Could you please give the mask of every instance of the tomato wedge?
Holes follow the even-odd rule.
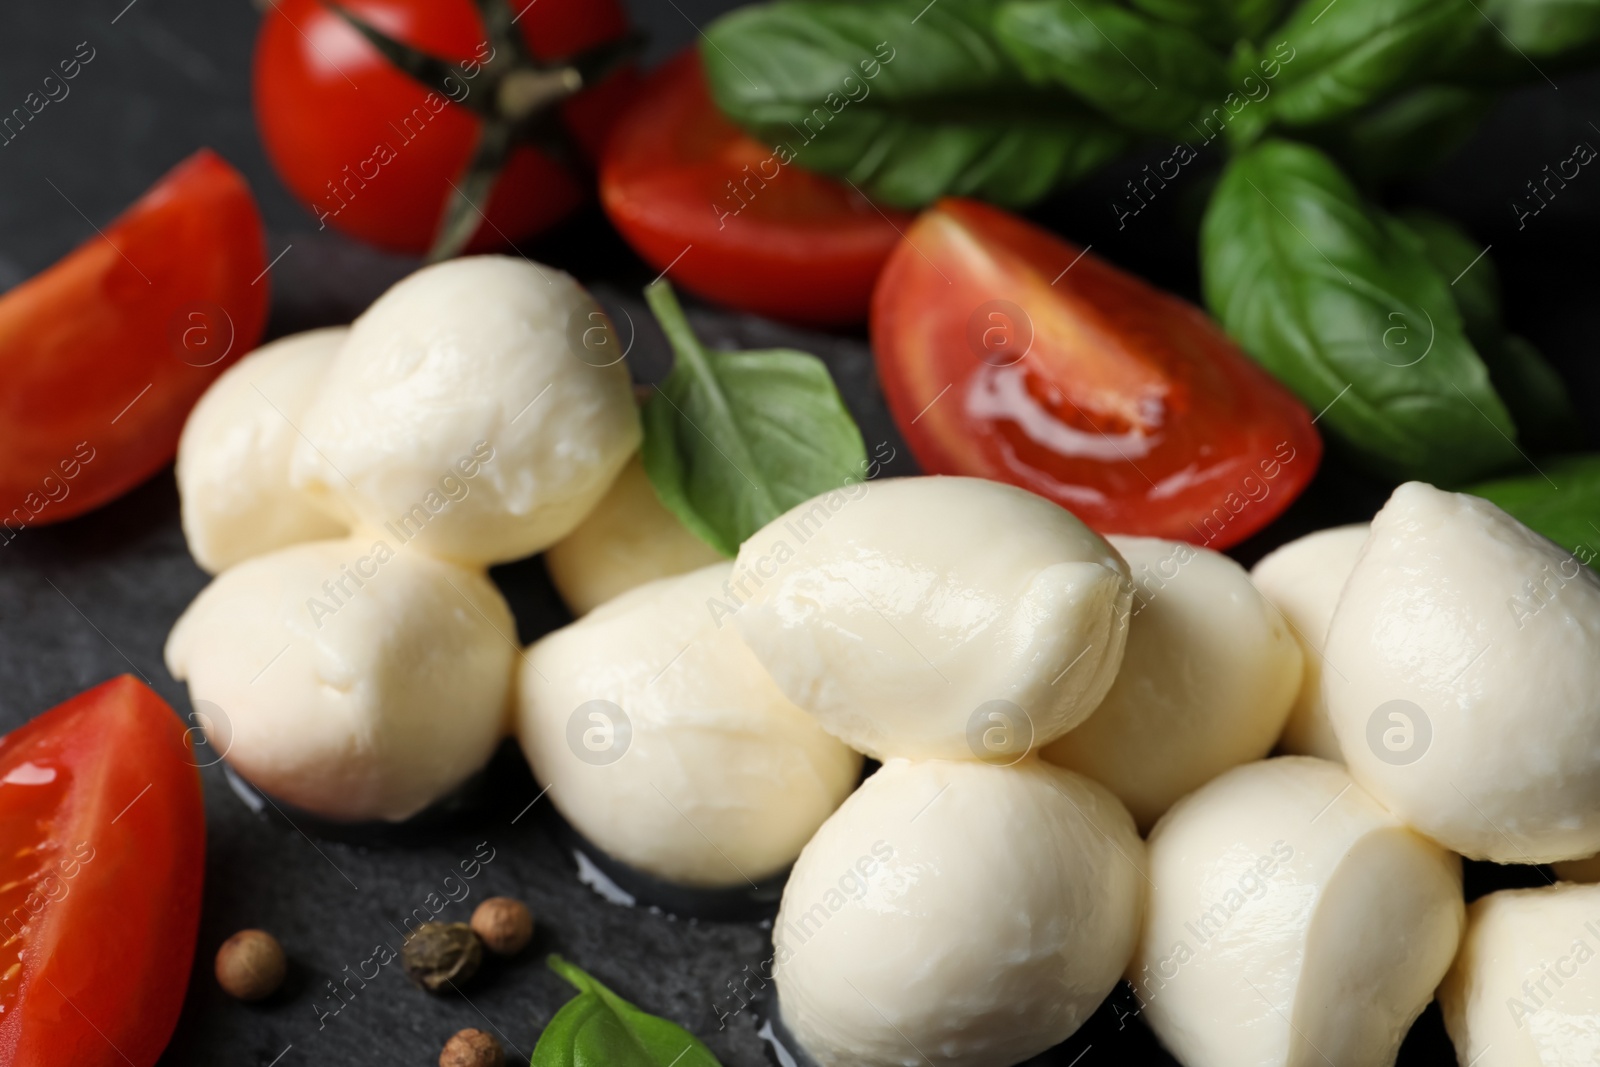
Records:
[[[193,958],[199,920],[204,862],[204,817],[199,776],[182,722],[152,690],[124,675],[83,693],[0,739],[0,1063],[0,1067],[148,1067],[158,1060],[177,1022]]]
[[[616,127],[601,158],[601,200],[614,225],[645,260],[685,288],[710,300],[769,317],[804,324],[843,325],[866,319],[874,280],[913,215],[877,207],[845,183],[800,169],[786,146],[768,146],[751,139],[721,115],[711,99],[697,50],[691,49],[670,60],[648,80],[635,105]]]
[[[1223,548],[1242,540],[1274,519],[1311,481],[1323,449],[1307,409],[1247,357],[1197,308],[1000,209],[962,199],[946,199],[922,214],[891,257],[875,289],[870,330],[878,369],[894,417],[922,468],[931,473],[980,476],[1017,485],[1061,503],[1099,532],[1156,536]]]
[[[69,519],[122,495],[172,460],[187,413],[206,388],[232,361],[255,345],[265,324],[268,300],[263,227],[245,179],[214,153],[203,149],[175,168],[102,232],[41,274],[0,297],[0,527],[10,530]]]

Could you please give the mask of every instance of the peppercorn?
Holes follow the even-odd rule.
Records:
[[[255,929],[247,929],[235,933],[222,944],[215,957],[215,975],[221,988],[231,996],[242,1001],[257,1001],[272,995],[283,984],[287,971],[287,960],[281,945],[271,934]]]
[[[481,1030],[469,1028],[454,1034],[445,1045],[439,1057],[439,1067],[503,1067],[505,1060],[502,1048],[493,1036]]]
[[[519,901],[506,897],[492,897],[481,902],[473,913],[470,924],[489,951],[501,956],[513,956],[526,947],[533,935],[534,921],[528,908]]]
[[[402,963],[408,975],[428,992],[441,992],[447,985],[463,983],[477,971],[482,961],[483,947],[478,935],[465,923],[448,923],[429,922],[421,925],[403,942],[401,953]]]

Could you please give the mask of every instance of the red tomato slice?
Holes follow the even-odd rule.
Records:
[[[152,690],[127,675],[82,693],[0,740],[0,1067],[149,1067],[160,1057],[177,1021],[193,959],[201,905],[205,825],[199,777],[182,722]]]
[[[777,319],[821,325],[848,324],[866,319],[874,279],[913,216],[897,210],[878,208],[844,183],[800,169],[784,146],[766,146],[746,136],[719,113],[710,97],[696,49],[689,49],[656,71],[613,133],[601,161],[601,198],[608,215],[629,243],[647,261],[693,293],[730,306]]]
[[[338,0],[339,5],[394,39],[475,72],[451,98],[429,90],[397,68],[323,0],[274,0],[262,24],[254,59],[254,100],[258,126],[270,159],[291,190],[324,224],[393,251],[421,254],[431,247],[454,182],[459,187],[477,143],[482,120],[460,103],[493,89],[479,67],[495,54],[473,0]],[[482,252],[534,235],[566,215],[588,195],[585,184],[554,158],[524,146],[513,151],[482,208],[486,217],[467,249]],[[535,59],[550,60],[571,56],[622,36],[629,25],[619,0],[510,0],[523,41]],[[561,117],[581,147],[593,157],[637,86],[636,74],[626,70],[561,103]]]
[[[1064,505],[1099,532],[1156,536],[1223,548],[1242,540],[1275,518],[1310,483],[1323,449],[1306,408],[1237,348],[1202,312],[1011,214],[977,202],[948,198],[922,214],[889,260],[874,292],[871,337],[889,406],[921,466],[930,473],[973,475],[1016,484]]]
[[[255,345],[266,322],[268,295],[263,229],[245,179],[214,153],[203,149],[174,169],[108,227],[52,267],[0,298],[0,523],[12,529],[64,520],[99,506],[135,487],[172,460],[184,421],[199,396],[229,364]]]

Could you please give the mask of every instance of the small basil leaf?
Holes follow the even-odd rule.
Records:
[[[1142,132],[1179,136],[1193,135],[1200,112],[1221,104],[1229,89],[1224,61],[1197,34],[1105,0],[1023,0],[1002,5],[995,17],[995,33],[1003,46],[1033,83],[1065,87],[1111,118]]]
[[[918,207],[944,195],[965,195],[1013,206],[1028,204],[1110,162],[1132,145],[1131,135],[1065,91],[1031,86],[999,47],[991,28],[994,0],[881,0],[784,0],[737,9],[707,27],[701,53],[714,99],[726,116],[772,147],[778,159],[849,180],[870,197],[901,206]]]
[[[1398,219],[1417,239],[1419,246],[1441,276],[1448,281],[1469,337],[1475,345],[1484,345],[1503,336],[1500,287],[1497,271],[1485,248],[1454,223],[1440,215],[1421,209],[1401,213]]]
[[[1494,95],[1481,89],[1452,85],[1429,84],[1414,87],[1335,124],[1302,131],[1301,136],[1328,151],[1355,177],[1372,185],[1433,168],[1459,149],[1473,134],[1494,100]]]
[[[563,1006],[541,1035],[530,1061],[531,1067],[721,1067],[710,1051],[692,1034],[672,1022],[645,1013],[578,968],[557,956],[550,956],[548,965],[580,991],[578,996]]]
[[[1487,29],[1481,16],[1464,0],[1306,0],[1277,33],[1293,51],[1293,61],[1285,63],[1273,96],[1275,116],[1290,126],[1313,125],[1351,114],[1400,89],[1426,81],[1429,75],[1478,43]]]
[[[1513,49],[1534,57],[1552,57],[1583,49],[1600,42],[1600,0],[1480,0],[1483,13],[1505,37],[1501,38]]]
[[[1466,491],[1489,500],[1524,524],[1570,551],[1582,562],[1592,566],[1600,551],[1600,454],[1585,454],[1541,459],[1538,465],[1541,472],[1474,485]]]
[[[1512,423],[1464,329],[1448,287],[1410,233],[1367,204],[1326,156],[1304,145],[1269,140],[1233,159],[1216,189],[1202,225],[1202,273],[1208,306],[1241,345],[1321,416],[1320,420],[1370,465],[1390,475],[1448,485],[1483,476],[1518,459]]]
[[[1285,5],[1285,0],[1132,0],[1134,7],[1163,20],[1193,31],[1220,48],[1231,49],[1239,40],[1255,40],[1278,19]]]
[[[747,537],[795,505],[843,484],[866,469],[864,442],[823,362],[814,356],[793,350],[727,352],[707,350],[695,337],[668,283],[656,282],[644,292],[676,355],[673,371],[644,405],[643,464],[659,498],[688,528],[725,555],[733,556]]]

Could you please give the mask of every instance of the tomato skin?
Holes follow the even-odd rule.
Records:
[[[1311,482],[1323,449],[1307,409],[1232,343],[1199,309],[1000,209],[968,200],[945,199],[921,215],[887,263],[874,294],[870,334],[889,407],[925,472],[985,477],[1021,486],[1062,504],[1099,532],[1162,537],[1221,549],[1241,541],[1273,520]]]
[[[601,199],[612,222],[641,257],[683,287],[703,297],[764,316],[803,324],[846,325],[866,319],[874,280],[914,215],[893,209],[880,210],[846,184],[784,163],[775,150],[746,136],[716,110],[705,81],[698,52],[691,47],[650,76],[635,105],[615,128],[601,161]]]
[[[183,423],[198,397],[227,366],[255,345],[265,325],[269,294],[263,229],[253,198],[243,177],[210,150],[201,150],[172,170],[110,225],[49,269],[0,297],[0,522],[14,529],[64,520],[102,505],[144,481],[173,459]]]
[[[271,161],[292,192],[326,225],[395,252],[422,254],[433,244],[442,211],[473,155],[481,123],[477,115],[404,75],[322,0],[275,0],[263,20],[254,57],[254,100],[258,127]],[[486,251],[529,237],[561,219],[586,198],[586,187],[566,166],[528,146],[513,151],[483,208],[486,217],[467,250]],[[343,7],[395,39],[455,63],[484,62],[492,51],[473,0],[338,0]],[[523,12],[517,24],[531,53],[540,60],[569,56],[617,38],[628,30],[627,18],[618,0],[509,1]],[[562,119],[591,160],[638,84],[632,70],[624,70],[562,103]],[[488,89],[482,73],[463,83],[457,100]]]
[[[201,906],[205,827],[200,781],[183,724],[159,696],[131,676],[120,676],[71,699],[0,740],[0,884],[33,877],[33,894],[25,886],[0,894],[7,940],[21,930],[21,944],[0,949],[0,975],[21,964],[0,986],[0,1067],[149,1067],[157,1061],[177,1022],[193,958]]]

